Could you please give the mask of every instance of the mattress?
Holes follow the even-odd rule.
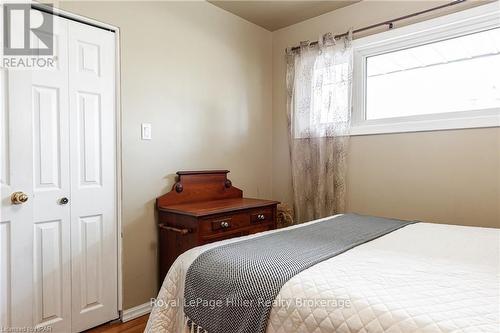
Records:
[[[397,332],[500,332],[500,230],[496,229],[420,223],[416,223],[364,244],[309,268],[296,275],[282,287],[271,311],[266,333]],[[261,236],[257,234],[194,248],[181,255],[170,269],[156,299],[152,300],[154,306],[146,330],[148,332],[167,332],[178,333],[189,332],[184,319],[183,308],[184,281],[187,269],[200,253],[219,245]],[[285,228],[270,232],[286,232]],[[304,225],[291,227],[299,228]]]

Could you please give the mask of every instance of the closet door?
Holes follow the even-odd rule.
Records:
[[[57,59],[55,68],[40,70],[0,70],[0,188],[1,192],[0,227],[0,327],[50,327],[52,332],[78,332],[117,318],[117,241],[115,153],[116,141],[114,91],[115,63],[115,35],[111,32],[54,16],[54,51]],[[11,197],[14,192],[22,192],[15,204]]]
[[[77,332],[97,325],[118,318],[117,301],[117,241],[116,204],[115,99],[115,35],[111,32],[75,22],[69,20],[69,84],[70,128],[71,201],[72,307],[72,330]]]
[[[54,51],[57,56],[56,68],[48,70],[32,70],[31,97],[32,110],[33,162],[33,242],[34,322],[35,326],[51,326],[54,331],[60,332],[67,331],[71,326],[71,313],[69,309],[71,303],[70,256],[70,205],[64,200],[70,197],[70,173],[69,154],[70,148],[69,127],[68,78],[68,26],[66,20],[54,16]]]
[[[53,332],[68,332],[71,328],[70,299],[71,295],[70,266],[70,209],[61,199],[70,196],[69,159],[69,120],[68,97],[67,24],[63,19],[54,18],[54,41],[57,67],[49,70],[11,70],[3,72],[2,139],[2,207],[0,230],[0,248],[1,282],[0,301],[2,326],[23,327],[37,327],[50,326]],[[22,192],[15,201],[10,198],[14,192]]]
[[[0,86],[1,90],[0,109],[1,113],[0,126],[1,133],[0,170],[0,192],[1,198],[0,221],[0,327],[27,326],[33,326],[33,313],[31,304],[33,292],[33,271],[32,267],[33,255],[33,225],[32,156],[31,98],[29,86],[30,78],[28,73],[18,73],[22,75],[11,75],[4,69],[0,69]],[[28,200],[22,204],[15,205],[11,204],[11,195],[20,190],[27,196]],[[15,90],[16,99],[12,99],[13,84],[24,81],[25,90]]]

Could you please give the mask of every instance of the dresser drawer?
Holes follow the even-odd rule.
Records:
[[[237,237],[240,237],[245,236],[250,234],[251,233],[247,230],[243,229],[244,230],[235,230],[230,232],[226,232],[221,234],[215,234],[210,236],[206,236],[202,238],[200,244],[206,244],[229,239]]]
[[[200,224],[200,235],[211,235],[215,233],[227,232],[242,228],[247,227],[251,225],[250,220],[250,215],[247,213],[241,213],[237,214],[232,214],[218,217],[214,218],[210,218],[202,220]]]
[[[272,209],[268,208],[270,209],[263,209],[252,211],[250,214],[250,220],[252,224],[260,224],[269,222],[274,221]]]
[[[274,223],[274,216],[273,209],[269,207],[265,207],[249,210],[248,210],[233,214],[229,214],[212,218],[207,218],[200,221],[199,229],[200,234],[203,238],[212,237],[215,235],[232,233],[238,230],[245,229],[251,229],[263,225],[269,225]]]
[[[251,229],[250,228],[249,234],[253,234],[262,232],[267,231],[269,231],[275,229],[275,225],[273,224],[267,223],[269,224],[265,224],[259,225]]]
[[[237,237],[240,237],[258,233],[266,231],[272,230],[276,227],[270,223],[266,223],[261,225],[256,225],[250,228],[237,229],[232,231],[228,230],[226,232],[209,235],[203,237],[201,244],[206,244],[229,239]]]

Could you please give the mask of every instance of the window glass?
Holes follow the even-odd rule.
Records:
[[[370,57],[366,58],[366,120],[477,110],[500,108],[500,29],[497,28],[455,38]]]

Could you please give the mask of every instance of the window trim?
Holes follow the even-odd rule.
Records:
[[[396,51],[453,38],[482,31],[500,27],[500,6],[497,2],[484,5],[436,18],[354,40],[353,45],[354,58],[353,63],[353,105],[352,122],[350,135],[359,135],[428,131],[458,129],[490,127],[500,127],[500,108],[481,110],[476,110],[448,113],[432,114],[370,120],[366,120],[366,61],[368,57]]]

